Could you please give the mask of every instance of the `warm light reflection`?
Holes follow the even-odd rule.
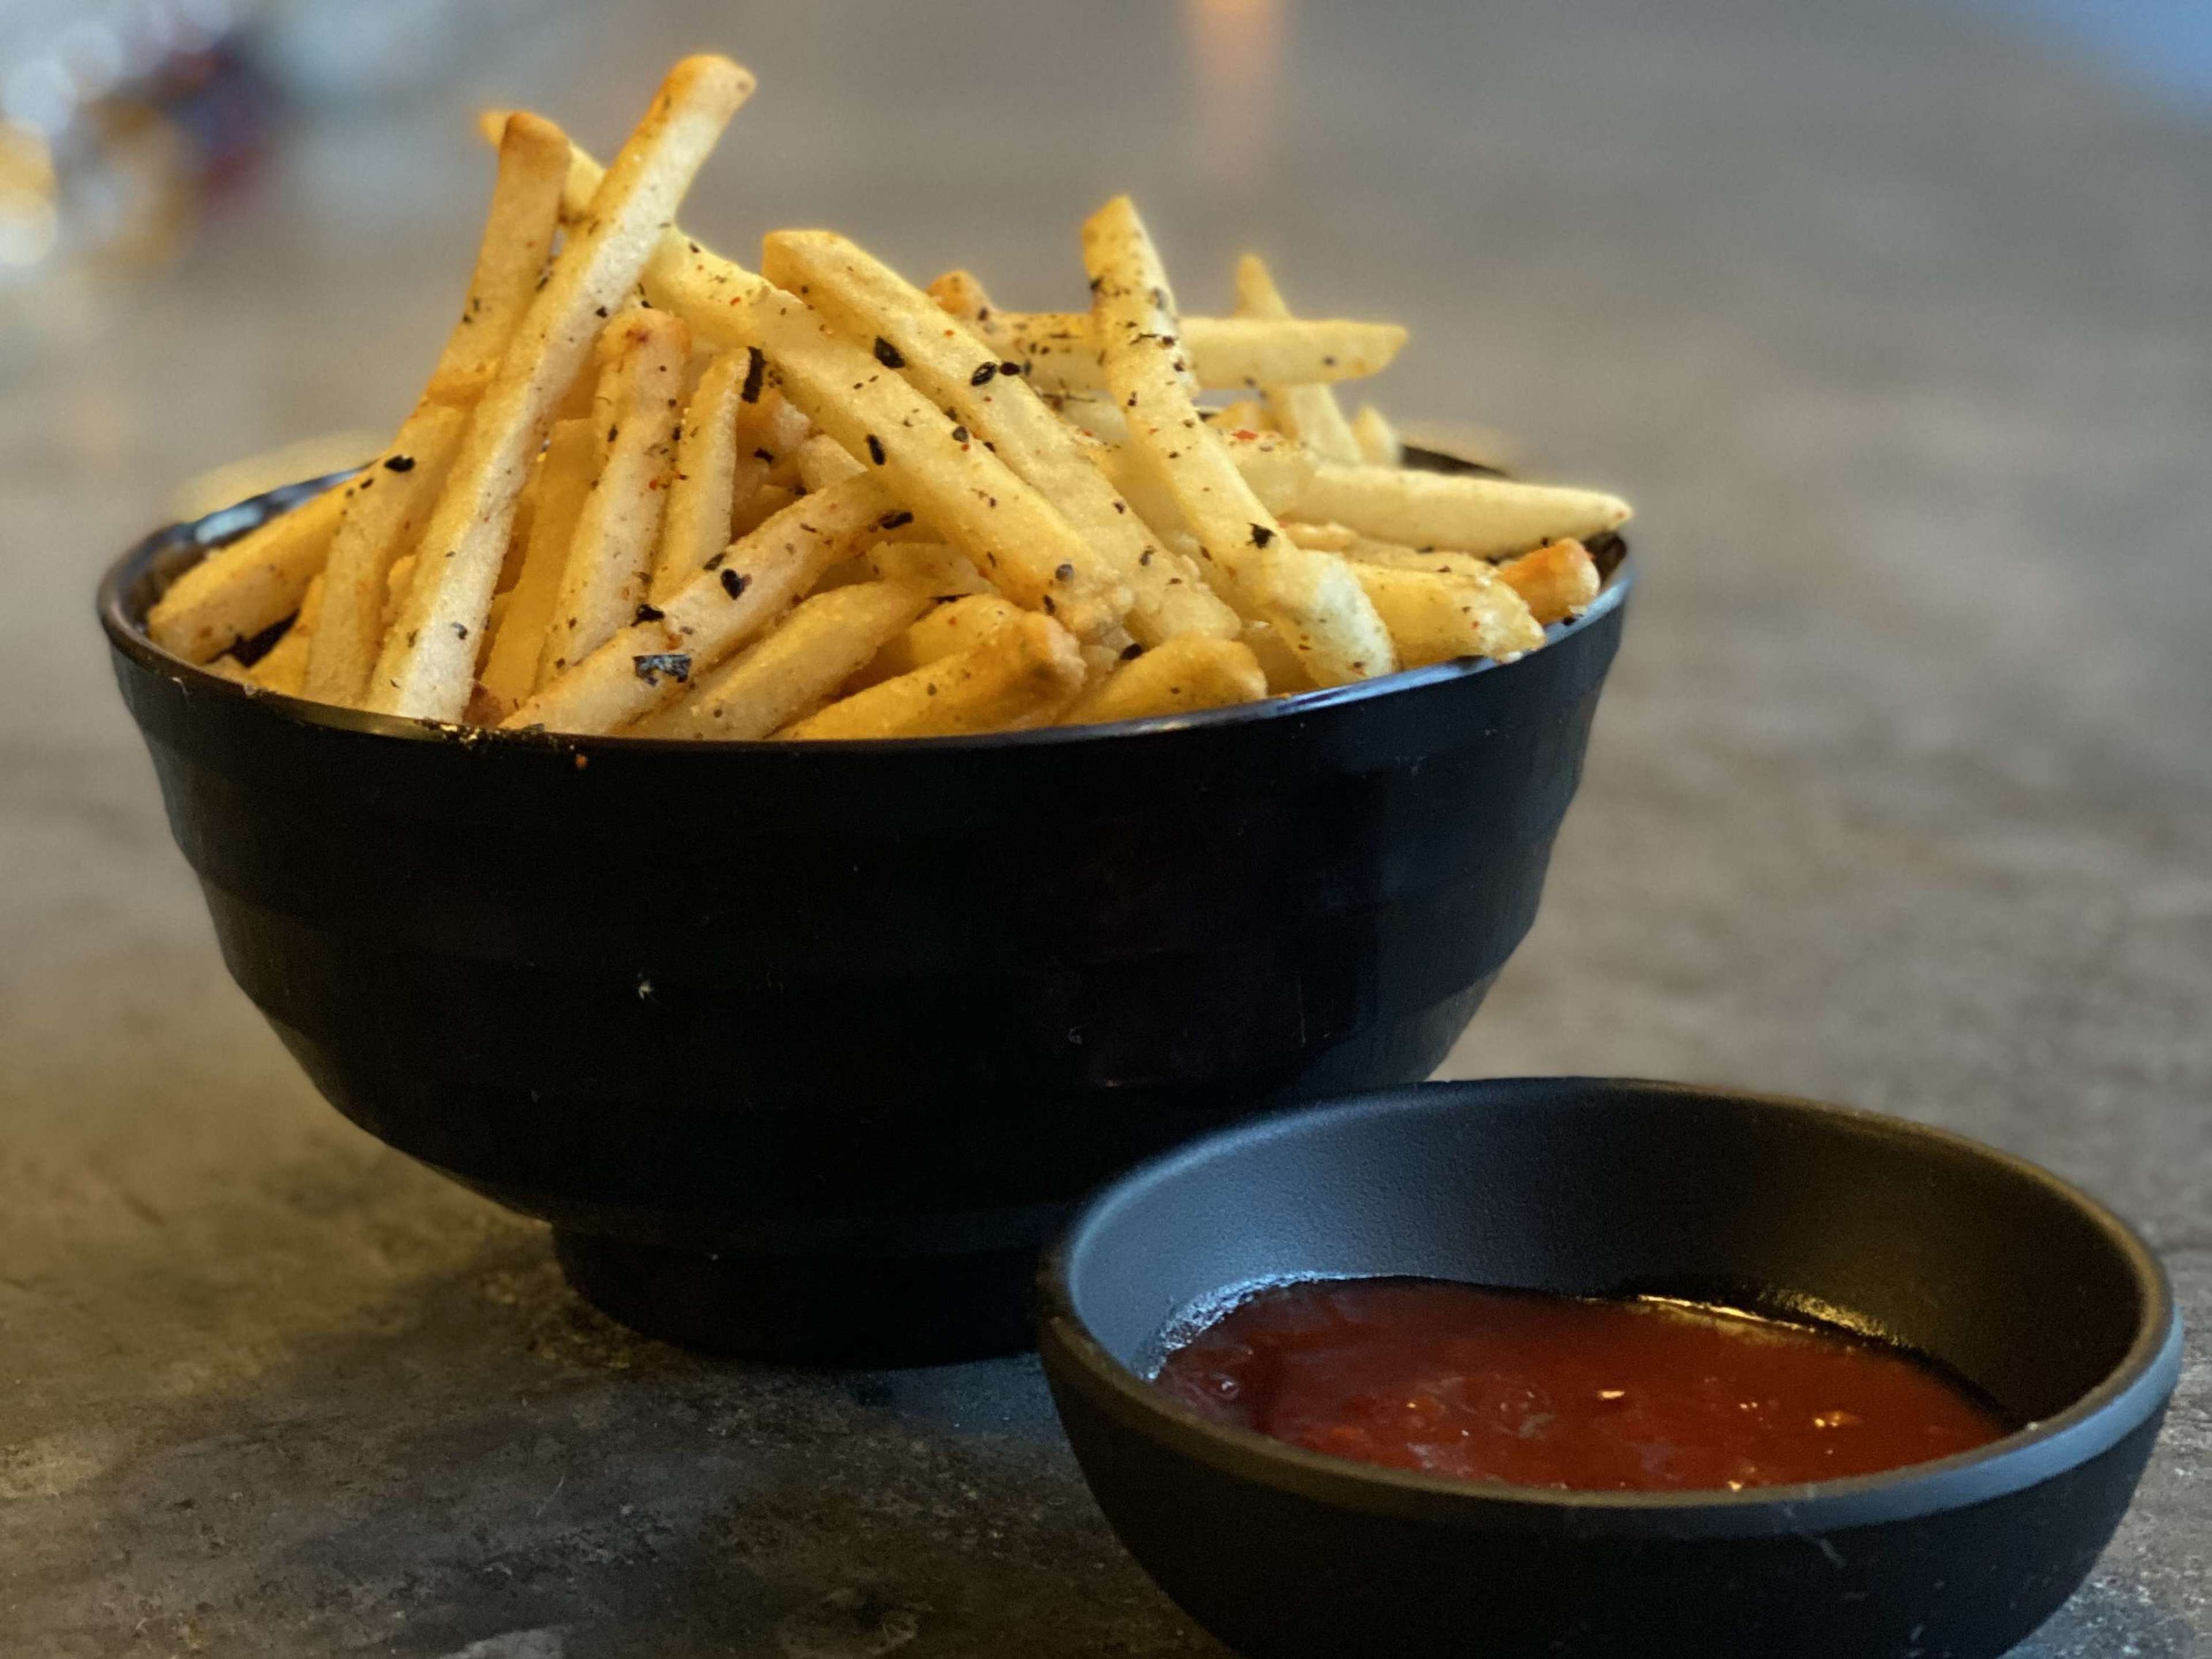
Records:
[[[1280,74],[1288,18],[1283,0],[1186,0],[1185,16],[1197,76],[1200,164],[1206,175],[1217,185],[1243,186],[1255,183],[1262,172],[1273,137],[1274,96]]]
[[[55,180],[49,147],[42,135],[25,128],[0,123],[0,266],[27,267],[40,264],[53,249],[57,234]]]

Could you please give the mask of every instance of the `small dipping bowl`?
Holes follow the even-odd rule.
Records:
[[[1954,1135],[1898,1120],[1809,1103],[1635,1081],[1549,1078],[1428,1085],[1264,1119],[1222,1132],[1137,1170],[1095,1198],[1042,1266],[1041,1346],[1057,1408],[1095,1498],[1130,1553],[1198,1623],[1252,1659],[1341,1659],[1353,1655],[1735,1659],[1986,1659],[2021,1641],[2081,1584],[2130,1501],[2179,1373],[2181,1326],[2162,1270],[2144,1244],[2110,1212],[2044,1170]],[[1300,1279],[1420,1276],[1583,1296],[1664,1295],[1846,1325],[1947,1366],[2025,1426],[1977,1451],[1865,1477],[1735,1492],[1596,1492],[1468,1482],[1330,1457],[1202,1419],[1149,1382],[1169,1344],[1255,1288]]]

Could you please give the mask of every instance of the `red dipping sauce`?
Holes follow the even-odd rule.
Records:
[[[1522,1486],[1589,1491],[1725,1490],[1838,1479],[1948,1456],[2000,1438],[2008,1425],[1963,1386],[1903,1352],[1847,1334],[1666,1301],[1586,1299],[1431,1280],[1393,1279],[1307,1282],[1256,1293],[1168,1355],[1157,1386],[1208,1417],[1317,1451],[1399,1468]]]

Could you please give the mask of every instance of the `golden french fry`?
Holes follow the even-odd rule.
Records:
[[[203,664],[297,611],[309,585],[322,570],[346,503],[340,489],[332,488],[276,516],[183,572],[149,611],[146,628],[154,642],[186,660]]]
[[[1372,465],[1396,467],[1404,464],[1403,443],[1395,428],[1375,404],[1364,403],[1352,419],[1351,425],[1362,461]]]
[[[1077,395],[1041,394],[1057,416],[1075,433],[1079,440],[1120,447],[1127,443],[1127,428],[1120,410],[1109,398]]]
[[[502,725],[577,732],[611,732],[677,700],[695,672],[704,672],[765,629],[811,588],[825,569],[857,551],[889,508],[890,500],[874,477],[854,479],[796,502],[717,556],[666,599],[659,613],[623,629],[587,657],[524,702]]]
[[[1199,539],[1202,553],[1227,579],[1228,593],[1242,615],[1269,622],[1299,655],[1317,684],[1335,685],[1390,672],[1398,665],[1390,635],[1357,577],[1336,556],[1302,550],[1282,531],[1239,471],[1220,434],[1199,419],[1190,395],[1191,378],[1164,270],[1133,205],[1116,198],[1085,222],[1083,238],[1085,264],[1092,280],[1096,326],[1107,376],[1129,421],[1133,441]]]
[[[1262,671],[1269,696],[1288,695],[1315,689],[1314,682],[1297,653],[1266,621],[1247,621],[1241,637],[1243,644],[1250,650]]]
[[[801,497],[798,489],[771,483],[762,485],[744,501],[739,504],[732,519],[732,540],[746,535]]]
[[[947,314],[969,323],[988,322],[994,310],[988,293],[975,275],[962,268],[945,271],[928,283],[924,291]]]
[[[1020,607],[994,593],[974,593],[937,605],[888,641],[866,666],[871,683],[902,675],[972,647],[1025,614]],[[923,592],[935,592],[924,584]]]
[[[805,489],[811,492],[863,474],[866,468],[827,434],[818,434],[802,442],[795,453],[799,475]]]
[[[1404,570],[1445,575],[1486,583],[1498,580],[1500,567],[1476,555],[1448,550],[1418,550],[1352,534],[1341,550],[1345,556],[1358,562]]]
[[[809,598],[773,629],[672,707],[629,729],[630,735],[729,740],[760,738],[818,707],[873,658],[932,601],[926,589],[908,584],[870,582],[844,586]]]
[[[1027,614],[964,651],[847,697],[776,734],[782,739],[846,739],[921,737],[1024,728],[1048,724],[1080,693],[1085,674],[1080,649],[1072,634],[1045,616]]]
[[[380,621],[380,633],[388,635],[404,608],[419,558],[416,553],[410,552],[396,560],[387,574]]]
[[[373,677],[369,705],[383,712],[444,720],[459,718],[471,690],[475,647],[511,532],[514,501],[553,419],[556,405],[582,368],[603,313],[621,305],[635,284],[695,172],[753,83],[750,74],[723,58],[698,57],[679,62],[594,194],[590,216],[573,232],[502,356],[498,373],[479,402],[448,484],[424,532],[424,564]]]
[[[1179,339],[1200,387],[1253,389],[1265,384],[1325,383],[1372,374],[1389,366],[1406,340],[1406,330],[1395,325],[1339,320],[1188,318],[1182,319]],[[1025,313],[994,311],[987,319],[970,323],[1008,359],[1027,362],[1031,382],[1042,392],[1093,392],[1106,384],[1089,317],[1080,313]]]
[[[899,376],[863,349],[833,334],[800,300],[702,252],[678,267],[658,258],[648,273],[647,293],[719,343],[757,346],[787,398],[855,458],[865,455],[899,504],[967,550],[1010,598],[1059,618],[1085,639],[1116,630],[1132,595],[1050,502]]]
[[[1283,526],[1302,547],[1347,554],[1366,539],[1344,526],[1286,520]]]
[[[436,402],[465,407],[492,381],[501,356],[538,289],[558,225],[560,199],[568,169],[568,141],[559,126],[528,112],[517,112],[503,121],[498,142],[499,166],[493,198],[462,313],[430,377],[425,398]]]
[[[877,361],[902,374],[930,403],[957,416],[956,433],[969,433],[1053,505],[1101,564],[1095,579],[1103,586],[1118,580],[1133,595],[1127,621],[1130,634],[1146,645],[1191,632],[1233,639],[1239,626],[1236,615],[1210,592],[1199,571],[1159,544],[1106,480],[1081,442],[1022,378],[1001,374],[998,362],[961,331],[947,327],[944,313],[924,295],[849,240],[828,232],[778,232],[764,240],[764,273],[785,289],[805,294],[808,304],[854,342],[868,343]]]
[[[1079,698],[1062,717],[1062,724],[1092,724],[1157,717],[1259,700],[1267,694],[1267,679],[1253,652],[1240,641],[1188,635],[1166,642],[1127,662]]]
[[[319,574],[309,584],[298,613],[286,631],[247,672],[250,681],[264,689],[294,696],[301,696],[313,640],[324,608],[327,579]]]
[[[998,591],[964,552],[946,544],[912,541],[879,541],[868,550],[867,561],[878,578],[886,581],[918,582],[939,599],[949,599],[969,595],[996,595]]]
[[[1358,464],[1364,459],[1356,437],[1328,385],[1289,383],[1278,380],[1263,382],[1261,390],[1278,427],[1305,445],[1319,461]],[[1237,269],[1237,316],[1279,321],[1291,316],[1264,260],[1253,253],[1242,257]]]
[[[1617,527],[1631,515],[1628,505],[1613,495],[1581,489],[1538,485],[1491,477],[1320,464],[1295,503],[1297,518],[1338,522],[1373,538],[1412,546],[1449,548],[1490,557],[1519,555],[1553,539],[1590,537]]]
[[[318,701],[351,707],[362,701],[383,638],[384,606],[392,565],[416,540],[446,480],[467,420],[463,410],[426,399],[403,426],[389,450],[339,490],[343,512],[326,559],[321,611],[305,669],[301,694]]]
[[[1212,427],[1215,440],[1264,507],[1271,513],[1285,514],[1310,483],[1316,466],[1309,453],[1294,440],[1278,434],[1223,428]],[[1092,453],[1097,465],[1136,513],[1157,531],[1173,531],[1185,523],[1173,495],[1158,478],[1132,442],[1101,446]]]
[[[750,498],[766,479],[768,464],[740,430],[741,392],[750,360],[745,352],[727,352],[714,357],[702,376],[684,411],[659,547],[654,563],[650,592],[654,601],[672,592],[729,543],[738,501]]]
[[[1209,417],[1212,424],[1220,431],[1257,434],[1273,432],[1281,429],[1267,404],[1255,398],[1239,398],[1231,401]]]
[[[1564,538],[1498,567],[1498,575],[1522,596],[1538,623],[1549,626],[1580,611],[1596,598],[1602,581],[1594,562],[1580,541]]]
[[[1401,659],[1407,667],[1473,656],[1507,659],[1541,647],[1545,635],[1519,594],[1503,580],[1475,581],[1459,576],[1354,562],[1350,566],[1389,629]]]
[[[603,431],[591,417],[566,420],[556,423],[540,465],[540,495],[522,568],[478,677],[486,690],[509,708],[518,705],[536,687],[548,629],[552,622],[577,525],[598,477]]]
[[[220,654],[199,665],[208,672],[236,684],[249,686],[254,685],[251,668],[228,654]]]
[[[620,314],[608,327],[593,422],[604,436],[599,474],[580,514],[541,650],[537,682],[548,684],[569,665],[581,660],[635,617],[645,602],[673,470],[673,437],[681,380],[690,349],[689,330],[678,319],[638,307]]]

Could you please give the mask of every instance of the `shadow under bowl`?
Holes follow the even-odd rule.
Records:
[[[1144,1157],[1269,1105],[1426,1077],[1451,1047],[1530,922],[1623,619],[1626,569],[1544,649],[1510,664],[1462,662],[1287,700],[1124,725],[903,742],[708,744],[490,732],[369,714],[250,690],[179,661],[147,640],[147,609],[184,568],[324,483],[293,488],[149,538],[109,571],[99,602],[122,693],[149,745],[177,843],[201,881],[228,968],[331,1103],[368,1132],[507,1206],[550,1221],[571,1282],[606,1312],[652,1334],[723,1352],[895,1364],[1025,1347],[1035,1255],[1085,1192]]]
[[[1430,1085],[1281,1115],[1224,1131],[1127,1175],[1084,1210],[1040,1268],[1041,1347],[1057,1407],[1095,1498],[1131,1554],[1199,1624],[1253,1659],[1340,1659],[1349,1653],[1460,1659],[1992,1659],[2033,1631],[2082,1581],[2131,1499],[2180,1370],[2180,1323],[2161,1269],[2141,1241],[2103,1207],[2042,1170],[1956,1136],[1899,1121],[1807,1103],[1639,1082],[1549,1078]],[[1838,1321],[1944,1364],[2026,1427],[1976,1452],[1857,1479],[1728,1492],[1583,1492],[1466,1482],[1335,1459],[1202,1419],[1147,1382],[1176,1322],[1270,1281],[1405,1274],[1582,1295],[1663,1294]]]

